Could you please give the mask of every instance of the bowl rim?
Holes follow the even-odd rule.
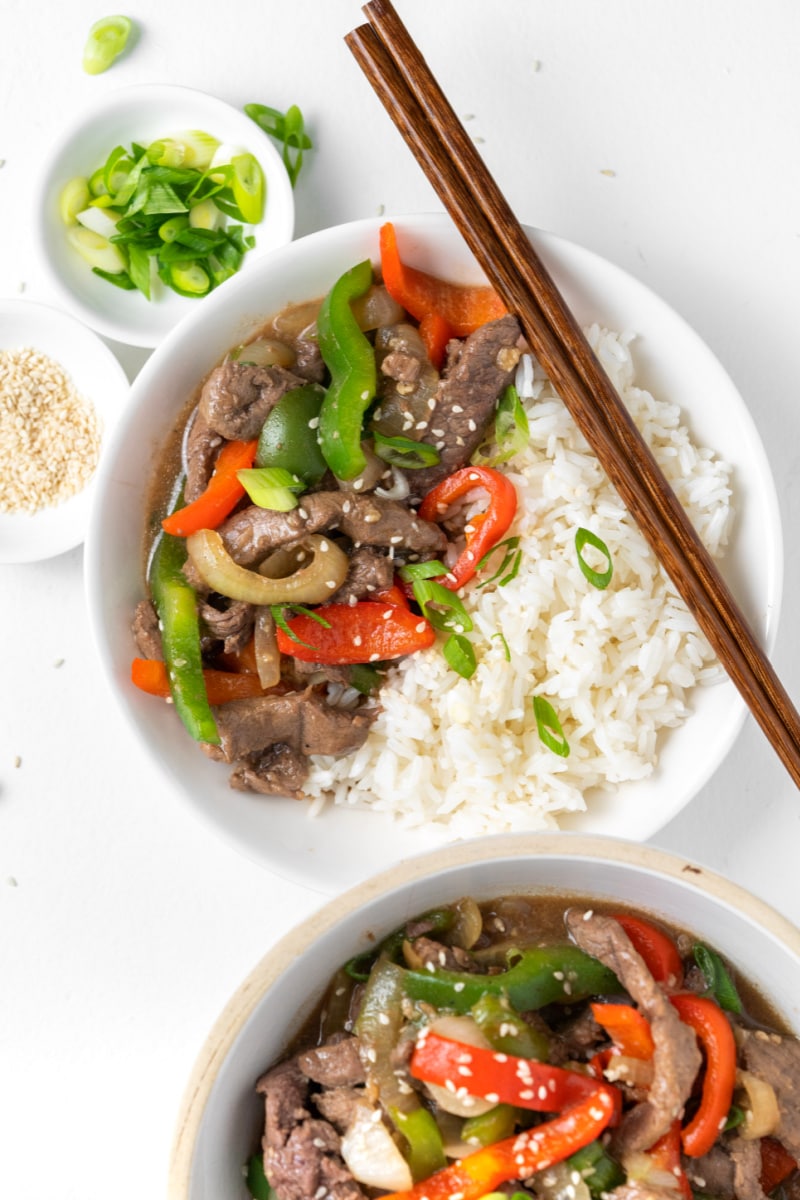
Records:
[[[230,1051],[248,1019],[291,963],[308,951],[313,944],[374,899],[440,873],[492,859],[535,859],[549,856],[603,860],[675,881],[743,914],[778,941],[800,961],[800,930],[769,904],[740,885],[687,857],[655,847],[606,836],[558,832],[530,834],[499,834],[451,844],[394,865],[329,900],[324,905],[282,936],[264,955],[238,987],[211,1028],[198,1055],[182,1097],[170,1154],[167,1194],[170,1200],[192,1200],[191,1177],[198,1136],[210,1094]]]
[[[52,215],[49,210],[58,170],[72,159],[61,160],[78,138],[116,112],[141,100],[147,107],[162,102],[165,113],[165,123],[169,123],[169,106],[208,106],[241,120],[243,129],[248,127],[268,185],[267,209],[255,231],[262,228],[268,219],[270,196],[278,196],[274,202],[280,214],[273,242],[261,249],[256,245],[233,280],[264,253],[291,242],[294,236],[296,213],[293,188],[281,155],[267,134],[234,103],[198,88],[177,84],[153,82],[139,82],[115,88],[104,94],[102,106],[87,104],[63,122],[43,163],[36,182],[34,233],[35,250],[44,273],[59,302],[75,317],[103,336],[124,344],[154,350],[182,319],[193,311],[190,307],[167,321],[159,331],[138,328],[129,321],[87,301],[70,286],[48,251]],[[172,295],[165,298],[175,304]],[[224,284],[213,290],[220,291]]]

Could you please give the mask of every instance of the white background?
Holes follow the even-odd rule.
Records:
[[[78,550],[43,564],[0,568],[0,1199],[146,1200],[163,1195],[172,1128],[185,1080],[206,1032],[232,991],[272,942],[322,903],[322,897],[273,876],[238,855],[192,819],[140,758],[100,679],[87,626],[82,590],[82,552]],[[593,248],[651,286],[691,322],[732,374],[758,426],[777,480],[787,554],[783,616],[774,661],[791,694],[800,698],[800,638],[795,627],[800,573],[795,534],[800,510],[800,150],[800,6],[788,0],[463,0],[404,0],[401,13],[468,127],[521,219]],[[30,222],[35,176],[65,119],[112,89],[136,82],[177,83],[208,90],[231,103],[300,104],[317,144],[297,187],[297,235],[390,208],[395,212],[441,208],[341,41],[362,16],[355,0],[138,1],[128,11],[141,28],[137,46],[107,74],[89,79],[80,69],[85,32],[105,10],[88,0],[50,6],[4,0],[0,25],[0,295],[50,299],[33,257]],[[800,805],[797,792],[751,718],[725,764],[688,809],[653,840],[728,875],[800,922]],[[132,378],[145,354],[114,345]]]

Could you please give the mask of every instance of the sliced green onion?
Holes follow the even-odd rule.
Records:
[[[128,270],[131,280],[139,291],[149,300],[151,296],[151,255],[149,251],[136,244],[131,244],[128,249],[128,257],[129,261]]]
[[[603,540],[586,528],[581,527],[576,531],[575,540],[575,545],[580,568],[585,577],[592,585],[601,590],[607,588],[613,575],[613,566],[610,552]],[[594,570],[585,560],[582,554],[583,549],[587,544],[599,551],[607,559],[607,569],[601,572]]]
[[[88,180],[83,177],[75,177],[66,184],[59,195],[59,211],[62,222],[66,225],[74,225],[77,220],[77,214],[85,210],[90,203],[90,192]]]
[[[90,28],[83,54],[83,68],[85,72],[92,75],[101,73],[108,69],[125,49],[132,29],[132,21],[126,16],[116,15],[103,18],[94,23]]]
[[[276,626],[282,630],[291,640],[309,649],[314,650],[318,648],[302,640],[289,626],[285,614],[304,615],[314,620],[325,628],[330,628],[330,622],[311,609],[298,604],[296,605],[276,605],[270,606],[271,613]]]
[[[503,648],[505,660],[510,663],[511,659],[511,652],[507,641],[503,633],[498,631],[492,635],[492,639],[500,639]]]
[[[264,1169],[262,1154],[253,1154],[247,1161],[246,1182],[248,1190],[253,1200],[274,1200],[275,1194],[268,1181]]]
[[[544,745],[554,753],[564,758],[568,757],[570,750],[559,719],[552,705],[543,696],[533,696],[533,708],[539,736]]]
[[[745,1119],[744,1110],[736,1105],[732,1105],[729,1110],[722,1132],[727,1132],[736,1128],[743,1124]]]
[[[126,264],[118,248],[110,242],[107,238],[81,226],[68,227],[67,238],[70,243],[92,267],[110,274],[121,272],[126,269]]]
[[[414,597],[426,619],[436,628],[440,630],[460,634],[470,632],[473,628],[473,622],[459,597],[452,591],[431,579],[422,578],[416,580],[413,584]]]
[[[478,563],[476,568],[477,572],[484,568],[495,551],[501,548],[505,549],[504,557],[499,568],[491,577],[479,584],[478,589],[498,580],[498,586],[504,586],[513,580],[518,574],[521,566],[522,552],[519,548],[520,539],[517,535],[498,543],[487,551]]]
[[[436,578],[446,574],[448,570],[443,563],[435,559],[422,562],[404,565],[398,572],[399,576],[406,582],[413,583],[419,579]]]
[[[158,226],[158,235],[164,243],[169,243],[175,240],[178,235],[189,226],[190,217],[182,214],[171,217]]]
[[[297,506],[297,495],[305,490],[306,485],[299,477],[281,467],[246,468],[237,472],[237,477],[244,487],[253,503],[262,508],[282,512],[289,512]]]
[[[232,157],[231,164],[233,171],[232,187],[234,199],[245,222],[252,225],[257,224],[263,219],[265,199],[265,182],[263,172],[256,158],[250,152]]]
[[[743,1011],[742,1003],[732,979],[721,957],[714,951],[702,943],[693,945],[693,953],[695,960],[705,979],[708,991],[723,1010],[739,1014]]]
[[[440,454],[434,447],[424,442],[418,442],[401,436],[387,437],[374,430],[373,434],[375,453],[389,464],[407,469],[414,470],[439,464]]]
[[[350,667],[349,684],[363,695],[369,695],[381,685],[381,673],[371,664],[355,664]]]
[[[492,442],[478,448],[471,458],[472,464],[495,467],[508,461],[525,448],[530,438],[529,424],[527,415],[514,385],[509,385],[505,390],[496,410]],[[496,453],[492,455],[486,453],[485,447],[493,443],[496,447]]]
[[[465,679],[470,679],[475,672],[477,665],[474,648],[468,638],[460,634],[452,633],[445,641],[442,648],[443,655],[449,666]]]
[[[184,296],[192,297],[206,294],[211,289],[211,281],[209,275],[197,261],[184,266],[176,263],[171,269],[169,273],[170,282],[174,290]]]
[[[293,188],[303,164],[303,150],[313,149],[313,143],[305,131],[303,115],[298,106],[292,104],[285,114],[274,108],[254,103],[244,105],[244,111],[263,131],[282,144],[282,157]]]

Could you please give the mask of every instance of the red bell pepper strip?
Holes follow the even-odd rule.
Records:
[[[409,604],[406,595],[402,589],[397,583],[393,583],[387,588],[371,593],[370,600],[383,604],[388,604],[405,609],[409,609]]]
[[[276,630],[279,652],[305,661],[332,664],[350,664],[376,662],[402,657],[433,645],[436,632],[425,618],[390,601],[382,603],[371,600],[354,604],[329,604],[317,610],[328,624],[327,628],[302,613],[286,622],[300,642],[295,641],[280,628]]]
[[[204,668],[203,673],[209,705],[219,705],[235,699],[245,699],[265,694],[257,675],[222,671]],[[136,687],[149,694],[166,699],[171,695],[166,665],[161,661],[136,658],[132,660],[131,679]]]
[[[592,1003],[591,1008],[594,1018],[606,1031],[622,1055],[648,1061],[654,1053],[654,1044],[650,1024],[640,1011],[627,1004],[615,1003]]]
[[[517,495],[513,485],[506,475],[492,468],[467,465],[438,483],[424,498],[419,509],[419,516],[428,521],[439,521],[454,502],[476,488],[483,488],[488,494],[489,500],[485,511],[470,518],[465,548],[447,575],[436,580],[451,590],[457,590],[472,578],[482,557],[500,541],[514,518],[517,506]]]
[[[669,997],[681,1020],[695,1031],[705,1058],[705,1072],[699,1106],[694,1116],[681,1133],[682,1147],[688,1157],[700,1157],[709,1151],[718,1138],[731,1106],[736,1076],[736,1046],[730,1023],[724,1012],[711,999],[690,993],[682,993]]]
[[[768,1195],[786,1179],[797,1167],[797,1161],[785,1148],[780,1141],[772,1137],[762,1137],[760,1141],[761,1165],[760,1183],[763,1191]]]
[[[596,1139],[610,1122],[617,1109],[617,1101],[612,1088],[595,1085],[596,1090],[582,1101],[555,1117],[533,1128],[483,1148],[438,1171],[408,1190],[384,1196],[382,1200],[448,1200],[458,1195],[461,1200],[477,1200],[512,1180],[523,1178],[558,1163]]]
[[[448,342],[455,336],[452,328],[444,318],[436,312],[424,315],[419,324],[419,332],[429,360],[436,369],[440,370],[444,362]]]
[[[676,1120],[665,1134],[648,1150],[647,1154],[657,1169],[669,1172],[675,1178],[677,1186],[685,1200],[693,1200],[693,1195],[690,1183],[683,1169],[681,1158],[681,1134],[680,1121]]]
[[[614,919],[621,925],[656,981],[668,987],[677,989],[682,986],[684,974],[682,961],[677,947],[667,934],[643,919],[622,913],[614,914]]]
[[[452,284],[403,263],[400,257],[394,225],[387,222],[381,227],[379,240],[383,281],[391,297],[420,322],[434,313],[449,326],[453,336],[465,337],[482,325],[506,314],[507,310],[497,293],[488,286],[467,286]]]
[[[470,1045],[430,1032],[423,1032],[416,1044],[409,1067],[411,1075],[424,1082],[455,1089],[463,1088],[467,1094],[540,1112],[559,1112],[587,1098],[597,1091],[598,1081],[591,1076],[533,1060]]]
[[[171,514],[161,522],[164,530],[172,535],[185,537],[203,528],[214,529],[219,525],[246,493],[237,476],[238,470],[252,468],[255,456],[258,440],[227,442],[219,453],[214,471],[205,490],[196,500]]]

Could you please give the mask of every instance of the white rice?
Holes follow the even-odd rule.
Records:
[[[443,825],[457,838],[507,830],[534,830],[556,826],[558,813],[586,809],[586,790],[648,777],[658,761],[658,731],[681,724],[688,717],[687,690],[719,680],[721,673],[711,650],[541,369],[525,356],[516,379],[528,413],[531,435],[528,447],[505,467],[517,490],[520,505],[509,535],[518,534],[523,555],[519,576],[506,586],[466,587],[463,599],[476,627],[471,637],[479,666],[470,681],[448,668],[439,644],[398,663],[379,694],[382,709],[363,747],[350,757],[316,757],[306,786],[315,813],[328,802],[392,813],[406,826]],[[711,554],[722,553],[732,521],[730,468],[709,450],[694,446],[675,403],[657,399],[635,385],[629,337],[593,326],[586,334]],[[579,568],[574,541],[577,529],[587,527],[607,544],[613,563],[613,580],[605,591],[591,586]],[[532,706],[533,695],[546,696],[558,715],[571,751],[564,759],[540,741]]]

